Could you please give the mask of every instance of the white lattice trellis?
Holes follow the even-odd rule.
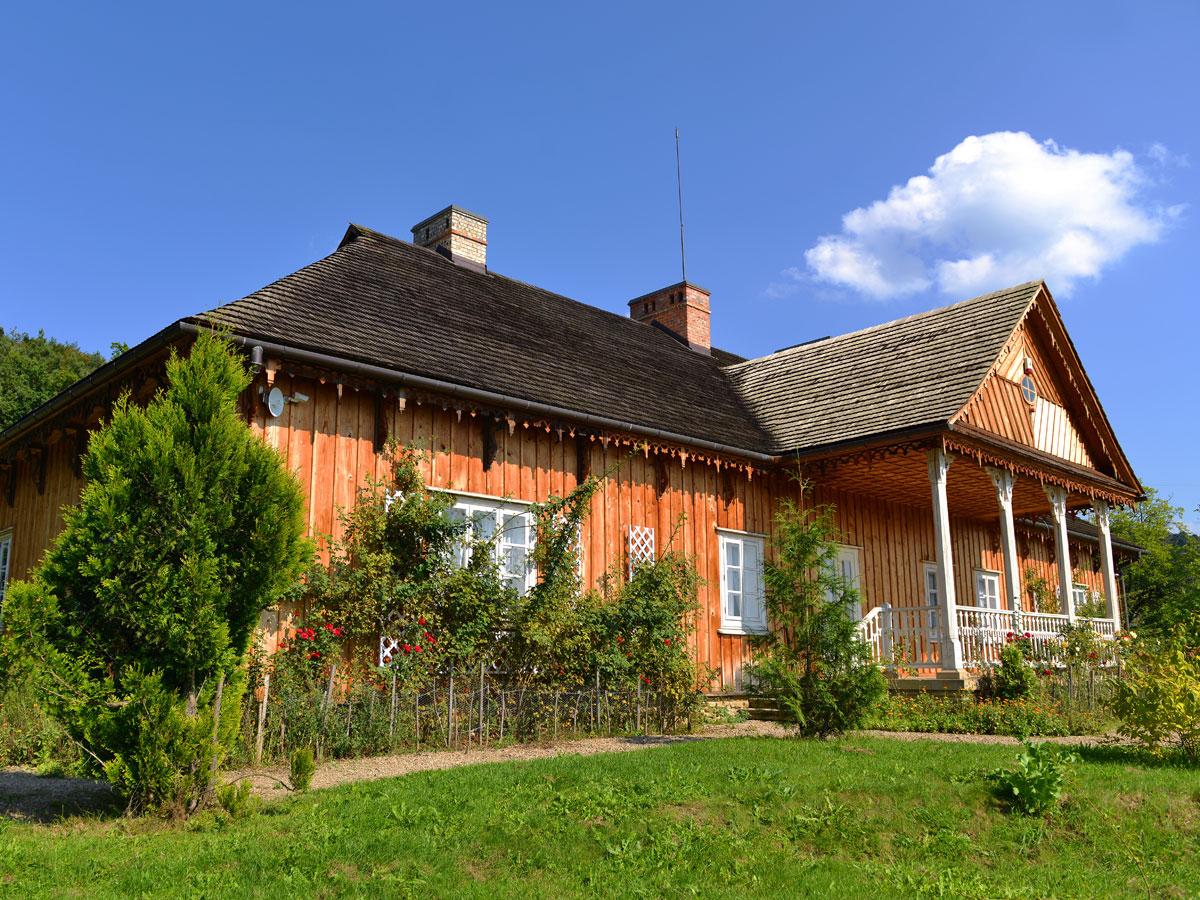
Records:
[[[629,526],[627,532],[627,544],[628,574],[631,579],[634,572],[641,565],[648,562],[653,562],[655,558],[655,531],[653,527],[647,526]]]
[[[383,666],[389,665],[400,648],[400,638],[393,637],[388,634],[389,631],[395,632],[398,625],[398,617],[393,613],[388,618],[381,632],[379,640],[379,648],[378,665]]]

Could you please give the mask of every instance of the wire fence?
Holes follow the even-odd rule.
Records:
[[[267,674],[254,692],[247,694],[242,711],[242,755],[245,762],[283,762],[296,747],[312,747],[318,759],[363,756],[428,749],[471,749],[573,737],[690,732],[696,710],[694,698],[679,700],[642,684],[607,684],[597,675],[591,684],[562,687],[523,684],[509,677],[496,675],[483,668],[469,674],[448,674],[416,687],[403,684],[396,678],[365,678],[335,687],[333,678],[325,685],[276,682]]]

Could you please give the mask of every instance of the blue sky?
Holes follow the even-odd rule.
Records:
[[[332,250],[350,220],[405,237],[413,223],[453,201],[489,216],[491,268],[619,312],[632,297],[677,279],[678,259],[672,131],[682,128],[689,276],[713,292],[714,342],[748,356],[908,314],[1015,281],[1046,276],[1103,402],[1140,477],[1191,510],[1200,505],[1200,419],[1195,395],[1200,271],[1196,194],[1200,183],[1200,7],[1191,3],[617,4],[423,4],[7,5],[0,23],[0,325],[72,339],[90,350],[140,340],[175,319],[244,294]]]

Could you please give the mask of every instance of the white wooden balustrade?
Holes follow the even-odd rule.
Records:
[[[1061,645],[1063,628],[1070,622],[1068,615],[1038,613],[957,606],[954,610],[963,663],[967,668],[981,668],[997,664],[1004,645],[1014,637],[1024,637],[1032,643],[1035,658],[1054,659]],[[895,606],[886,603],[868,612],[858,624],[859,635],[871,649],[872,658],[880,665],[890,668],[928,668],[940,665],[943,639],[938,622],[938,608],[934,606]],[[1075,623],[1088,625],[1104,640],[1111,640],[1118,629],[1113,619],[1077,618]]]

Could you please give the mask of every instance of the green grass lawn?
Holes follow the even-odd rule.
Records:
[[[858,738],[827,742],[741,738],[671,745],[640,752],[469,767],[347,786],[294,797],[236,821],[210,812],[182,826],[144,820],[71,821],[56,825],[0,823],[0,891],[14,895],[367,896],[777,896],[819,892],[839,896],[1194,896],[1200,893],[1200,778],[1195,770],[1141,764],[1096,750],[1075,766],[1065,807],[1048,820],[1007,815],[993,804],[981,774],[1014,758],[1015,748]]]

